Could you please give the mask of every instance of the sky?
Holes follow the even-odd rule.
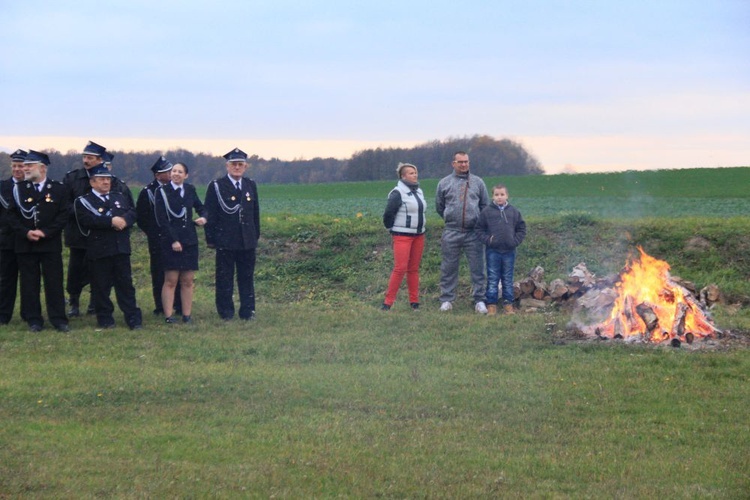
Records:
[[[91,139],[113,150],[157,151],[178,148],[221,155],[236,146],[265,158],[347,157],[359,150],[375,147],[409,147],[429,141],[482,134],[519,141],[549,173],[735,166],[750,166],[750,1],[746,0],[495,0],[433,1],[159,0],[72,0],[68,2],[33,0],[0,0],[3,27],[0,34],[0,148],[79,150]]]

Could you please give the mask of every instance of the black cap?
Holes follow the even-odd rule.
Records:
[[[42,163],[48,166],[50,164],[50,160],[48,156],[44,153],[38,152],[31,149],[27,154],[24,160],[24,164],[38,163]]]
[[[14,162],[24,161],[28,153],[25,151],[21,149],[18,149],[9,155]]]
[[[92,141],[89,141],[83,151],[81,155],[88,155],[101,156],[106,152],[106,148]]]
[[[167,160],[164,156],[160,156],[151,167],[151,170],[154,174],[166,172],[170,171],[173,167],[172,163]]]
[[[111,173],[104,163],[99,163],[101,164],[96,165],[88,170],[89,177],[112,177]]]
[[[237,147],[223,156],[227,161],[247,161],[247,154],[238,148]]]

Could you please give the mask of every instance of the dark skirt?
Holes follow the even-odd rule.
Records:
[[[171,249],[171,243],[167,246],[163,245],[161,253],[164,270],[177,270],[181,271],[198,270],[198,260],[199,254],[198,249],[198,245],[183,246],[182,252],[176,252]]]

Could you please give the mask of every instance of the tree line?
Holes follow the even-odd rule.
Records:
[[[533,175],[545,173],[536,158],[519,143],[508,139],[498,139],[485,135],[431,141],[411,148],[384,148],[368,149],[356,152],[349,159],[323,158],[283,160],[277,158],[265,159],[253,154],[248,160],[250,165],[249,176],[262,183],[319,183],[394,179],[396,167],[399,162],[411,163],[417,166],[421,178],[438,178],[448,174],[454,151],[460,150],[469,152],[473,168],[484,176]],[[203,185],[226,173],[225,160],[221,157],[203,153],[194,153],[184,149],[163,151],[135,152],[110,151],[115,155],[112,163],[114,174],[132,186],[145,185],[153,179],[150,168],[159,156],[163,155],[173,163],[182,162],[189,166],[190,183]],[[61,180],[67,171],[82,167],[80,151],[69,151],[65,153],[53,150],[42,150],[49,155],[51,162],[49,173],[51,178]],[[8,165],[10,161],[8,153],[0,152],[0,164]],[[251,144],[245,147],[251,153]]]

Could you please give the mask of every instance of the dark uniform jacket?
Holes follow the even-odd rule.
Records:
[[[135,223],[136,215],[131,199],[121,193],[110,192],[108,201],[103,201],[93,191],[76,199],[74,206],[75,219],[77,220],[77,229],[87,235],[87,258],[92,260],[120,254],[131,254],[129,229]],[[112,226],[112,218],[116,216],[123,217],[127,223],[127,228],[121,231],[116,230]]]
[[[150,243],[158,241],[159,233],[154,210],[154,195],[160,184],[155,178],[151,183],[143,187],[139,194],[136,205],[137,223],[139,227],[146,235]]]
[[[206,240],[208,245],[219,249],[236,250],[256,249],[260,234],[260,213],[256,182],[244,176],[241,181],[241,188],[239,192],[227,176],[209,182],[207,190],[205,205],[207,217],[206,232]]]
[[[15,246],[15,237],[8,218],[8,214],[12,199],[12,192],[14,184],[13,179],[11,178],[0,181],[0,249],[5,250],[13,250]]]
[[[72,205],[77,198],[91,192],[88,169],[80,168],[68,172],[65,176],[63,182],[68,188],[70,192],[70,204]],[[79,230],[76,223],[74,214],[72,212],[70,218],[65,230],[65,245],[69,247],[78,248],[87,248],[86,242],[86,238]],[[129,200],[130,206],[134,206],[132,194],[127,185],[121,180],[113,176],[111,186],[111,192],[121,193]]]
[[[48,177],[40,193],[30,181],[23,181],[15,185],[9,209],[8,220],[15,234],[15,253],[62,252],[62,232],[69,218],[69,198],[68,189],[60,181],[52,181]],[[26,236],[29,230],[40,229],[45,233],[45,237],[35,242],[30,241]]]
[[[156,190],[155,199],[155,210],[157,222],[163,243],[170,245],[178,240],[183,246],[198,245],[198,239],[193,218],[193,210],[200,216],[205,216],[205,209],[197,194],[195,187],[189,184],[183,183],[184,197],[177,193],[170,182]],[[176,216],[181,213],[184,207],[184,214],[180,217]]]

